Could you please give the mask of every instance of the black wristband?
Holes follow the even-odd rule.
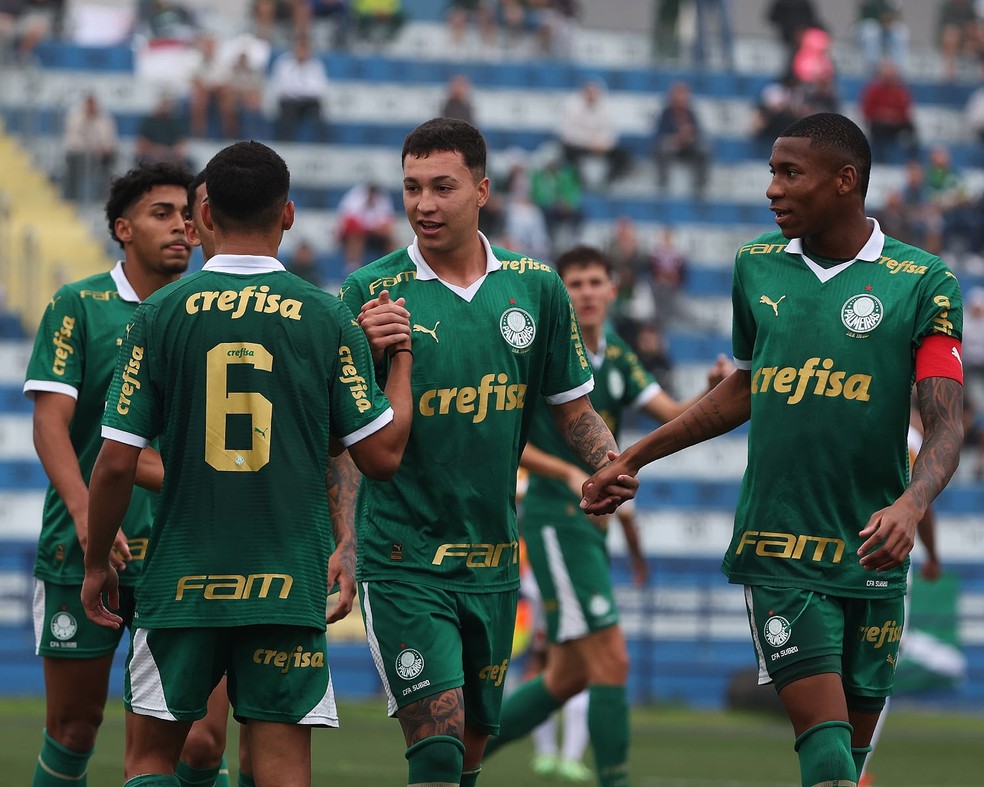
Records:
[[[397,354],[402,353],[407,353],[411,355],[411,358],[414,358],[414,356],[411,349],[407,348],[399,348],[389,353],[389,357],[392,358]]]

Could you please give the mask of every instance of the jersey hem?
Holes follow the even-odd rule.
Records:
[[[862,599],[873,599],[894,598],[906,595],[906,586],[874,589],[870,592],[864,592],[855,587],[844,587],[827,583],[803,581],[799,581],[774,576],[762,577],[741,576],[737,574],[729,575],[725,571],[730,584],[745,586],[767,586],[783,588],[794,588],[822,593],[829,596]]]
[[[367,575],[359,571],[357,575],[357,582],[393,581],[413,583],[450,591],[469,593],[477,593],[500,592],[520,589],[520,578],[503,583],[476,585],[472,583],[467,584],[455,582],[436,581],[431,577],[414,572],[409,572],[398,574]]]

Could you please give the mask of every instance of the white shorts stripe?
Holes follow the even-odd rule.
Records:
[[[771,683],[772,680],[768,673],[765,655],[759,639],[759,634],[755,623],[754,610],[753,594],[750,586],[745,586],[744,591],[753,642],[755,649],[759,672],[758,677],[758,685],[765,685]]]
[[[35,583],[33,601],[33,619],[35,639],[35,655],[39,655],[41,640],[45,619],[45,585],[44,581],[35,578]]]
[[[178,721],[167,707],[160,672],[147,642],[148,629],[135,629],[133,634],[132,655],[127,664],[131,692],[130,705],[134,713],[169,721]]]
[[[338,715],[333,686],[332,678],[329,672],[329,679],[325,694],[319,703],[302,718],[297,723],[301,725],[314,725],[338,728],[339,724]]]
[[[565,563],[555,528],[551,526],[543,527],[543,538],[547,556],[549,569],[556,590],[559,618],[556,639],[561,642],[582,638],[589,633],[589,628]]]
[[[398,709],[397,700],[390,686],[385,669],[382,662],[382,656],[380,646],[374,630],[368,582],[361,582],[363,612],[367,634],[368,643],[373,660],[381,680],[387,699],[387,714],[392,717]]]

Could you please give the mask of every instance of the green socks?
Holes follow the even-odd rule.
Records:
[[[852,757],[854,761],[859,781],[863,771],[864,765],[868,755],[870,754],[874,747],[870,745],[862,748],[852,747],[851,750]]]
[[[254,779],[249,775],[240,772],[238,776],[238,787],[256,787]]]
[[[600,787],[626,787],[629,783],[628,760],[629,734],[629,710],[626,687],[619,685],[594,685],[589,687],[588,722],[589,737],[592,745]]]
[[[500,735],[490,738],[485,750],[485,756],[489,756],[503,745],[526,735],[548,718],[554,712],[562,706],[563,702],[556,699],[547,691],[542,676],[537,676],[519,687],[506,699],[501,712]]]
[[[849,723],[841,721],[827,721],[809,728],[796,739],[794,750],[798,753],[800,766],[802,787],[815,787],[820,784],[826,787],[856,787],[858,770],[856,766],[851,746],[852,727]]]
[[[227,760],[225,754],[223,754],[219,767],[218,773],[215,780],[215,787],[231,787],[229,770]]]
[[[458,787],[462,777],[464,743],[453,736],[439,735],[425,738],[407,749],[405,756],[408,762],[408,785],[417,785],[431,787]]]
[[[33,778],[32,787],[87,787],[87,764],[93,752],[76,752],[65,747],[53,740],[44,730],[43,735],[43,742]]]
[[[157,774],[150,774],[137,776],[125,782],[123,787],[179,787],[180,783],[176,777],[171,775]]]
[[[481,764],[477,768],[462,772],[460,783],[460,787],[475,787],[476,784],[481,771]]]
[[[182,787],[215,787],[220,766],[204,769],[193,768],[182,761],[179,761],[175,771],[175,776]],[[228,785],[228,776],[224,784]]]

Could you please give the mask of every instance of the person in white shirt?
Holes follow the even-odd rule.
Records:
[[[558,137],[563,146],[566,158],[577,165],[584,182],[585,170],[582,162],[588,157],[602,157],[606,164],[605,181],[609,185],[629,168],[630,161],[628,151],[619,145],[619,136],[614,121],[614,114],[608,102],[604,85],[599,80],[588,80],[583,83],[579,92],[569,98],[565,103]]]
[[[292,50],[279,55],[273,63],[270,79],[270,88],[277,102],[278,112],[275,124],[275,135],[278,140],[296,140],[302,123],[309,122],[313,125],[315,138],[321,137],[324,127],[322,112],[322,101],[328,86],[328,79],[325,67],[321,59],[312,56],[310,44],[306,39],[297,39]]]

